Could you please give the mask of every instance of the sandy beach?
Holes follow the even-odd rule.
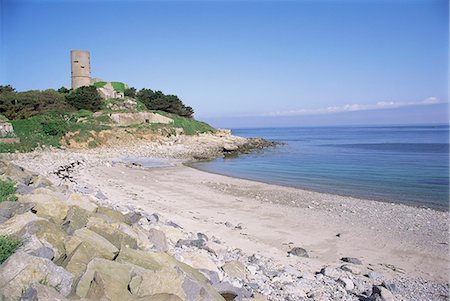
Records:
[[[224,253],[239,249],[247,256],[255,255],[278,267],[292,266],[312,278],[324,267],[342,267],[341,257],[357,258],[362,262],[361,273],[377,272],[387,279],[394,279],[403,295],[413,287],[422,294],[419,298],[406,297],[402,300],[445,300],[448,289],[449,266],[448,225],[448,212],[393,203],[378,202],[273,185],[203,172],[183,165],[190,156],[180,155],[181,144],[168,143],[165,152],[167,159],[163,159],[153,146],[127,152],[127,149],[105,149],[86,151],[55,150],[13,155],[13,162],[45,176],[59,185],[68,185],[76,191],[100,194],[107,204],[122,211],[136,210],[159,214],[178,225],[187,233],[203,233],[225,247]],[[82,164],[72,172],[74,183],[62,182],[53,173],[59,166],[77,160]],[[125,156],[132,158],[153,157],[161,166],[147,168],[121,160]],[[306,250],[309,257],[292,256],[287,253],[296,246]],[[183,141],[184,149],[190,144]]]

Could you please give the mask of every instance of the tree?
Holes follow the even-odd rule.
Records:
[[[124,92],[124,94],[125,96],[135,98],[136,96],[136,90],[137,92],[136,88],[132,87],[130,88],[126,88]]]
[[[0,94],[8,92],[15,92],[15,88],[14,88],[10,85],[0,85]]]
[[[92,111],[97,111],[101,109],[102,99],[98,92],[96,87],[92,86],[84,86],[72,91],[68,95],[67,93],[65,97],[68,103],[77,109],[84,109]]]
[[[0,93],[0,113],[6,116],[9,120],[18,119],[22,119],[49,112],[49,111],[64,112],[73,110],[73,108],[64,101],[64,98],[61,94],[54,90],[49,89],[44,91],[32,90],[31,91],[19,92]]]
[[[70,92],[72,89],[69,89],[63,86],[61,87],[57,90],[57,91],[62,94],[66,94]]]
[[[160,91],[153,91],[150,89],[141,89],[136,95],[139,100],[150,110],[159,110],[175,114],[186,117],[191,118],[194,113],[192,108],[184,105],[180,99],[175,95],[165,95]]]

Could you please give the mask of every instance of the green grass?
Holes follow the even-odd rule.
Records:
[[[17,199],[17,197],[15,195],[16,188],[15,187],[15,183],[11,181],[8,181],[0,180],[0,202],[7,201],[16,201]]]
[[[126,85],[124,83],[120,82],[111,82],[112,87],[113,85],[114,90],[120,92],[124,92],[126,88]]]
[[[188,118],[165,112],[159,111],[156,112],[171,119],[174,121],[172,125],[175,128],[183,128],[185,134],[188,135],[194,135],[200,133],[214,132],[215,130],[213,127],[208,124],[204,122],[198,121],[192,118]]]
[[[11,152],[29,152],[37,147],[45,145],[46,146],[60,147],[60,142],[66,132],[73,132],[80,131],[76,138],[77,140],[82,141],[91,137],[90,131],[99,131],[111,128],[103,124],[102,120],[98,120],[92,116],[92,111],[81,110],[75,113],[68,113],[64,115],[50,114],[40,115],[25,119],[13,120],[12,123],[16,136],[20,139],[20,143],[12,144],[0,143],[0,153]]]
[[[0,264],[1,264],[7,260],[17,249],[20,246],[21,242],[20,240],[14,237],[1,235],[0,238]]]
[[[107,82],[102,81],[100,82],[96,82],[92,84],[94,86],[98,88],[100,88],[104,87],[107,83]]]

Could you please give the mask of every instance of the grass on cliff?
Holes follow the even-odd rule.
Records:
[[[8,181],[0,180],[0,202],[7,201],[16,201],[17,199],[17,197],[15,195],[15,191],[16,191],[14,182],[10,181]]]
[[[167,117],[173,119],[173,124],[171,125],[175,128],[183,128],[185,134],[188,135],[194,135],[200,133],[207,133],[214,132],[216,129],[204,122],[198,121],[192,118],[189,118],[183,117],[173,114],[161,111],[157,111],[156,113]]]
[[[92,112],[85,110],[80,110],[79,112],[62,115],[52,113],[34,116],[26,119],[20,119],[11,121],[16,135],[20,139],[20,143],[10,144],[0,143],[0,153],[11,152],[28,152],[40,146],[48,146],[59,147],[61,140],[66,133],[79,131],[80,138],[92,136],[88,133],[91,131],[98,131],[110,128],[109,126],[101,124],[103,122],[93,117]]]
[[[1,235],[0,238],[0,264],[1,264],[7,260],[17,249],[20,246],[21,242],[19,239],[11,236],[7,236]]]

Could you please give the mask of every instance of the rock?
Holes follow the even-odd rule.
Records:
[[[354,284],[351,279],[344,277],[342,277],[338,279],[338,283],[339,283],[344,286],[345,290],[350,291],[352,291],[354,288]]]
[[[133,266],[129,264],[124,264],[100,258],[95,258],[89,262],[84,273],[79,280],[75,290],[76,295],[83,298],[89,296],[96,297],[102,297],[101,294],[108,300],[129,300],[132,296],[128,289],[128,285],[131,279],[131,271],[133,270]]]
[[[102,257],[102,255],[93,247],[89,244],[85,242],[81,242],[73,251],[64,261],[61,265],[68,271],[72,273],[77,280],[84,272],[88,264],[93,258],[98,257]]]
[[[193,253],[191,252],[182,252],[177,259],[200,271],[211,283],[215,283],[221,281],[223,277],[222,278],[222,273],[218,270],[217,265],[206,255],[202,253],[198,252]]]
[[[223,150],[226,152],[232,152],[238,150],[239,147],[236,145],[229,143],[225,143],[223,146]]]
[[[380,281],[384,279],[384,276],[383,275],[379,273],[374,271],[370,271],[367,275],[368,278],[374,281]]]
[[[323,268],[322,267],[321,274],[324,274],[322,275],[326,276],[335,280],[338,280],[340,276],[340,274],[335,268],[328,266]]]
[[[370,300],[381,301],[395,301],[395,299],[392,293],[387,289],[381,286],[373,286],[372,291],[372,295],[370,296]]]
[[[28,223],[18,235],[28,237],[35,235],[45,246],[52,248],[54,255],[53,261],[58,262],[64,258],[66,254],[64,242],[66,237],[66,233],[61,230],[57,225],[46,220],[39,220]]]
[[[288,254],[295,256],[304,257],[309,257],[309,256],[306,250],[302,248],[298,247],[295,247],[288,251]]]
[[[105,200],[108,199],[106,195],[104,195],[101,191],[97,191],[95,195],[95,197],[101,200]]]
[[[161,231],[153,228],[149,230],[148,239],[153,243],[155,251],[161,251],[165,252],[169,249],[168,248],[167,240],[165,234]]]
[[[164,232],[164,233],[166,237],[167,241],[173,245],[177,245],[175,244],[180,240],[184,239],[186,236],[186,235],[180,228],[170,227],[172,226],[167,226],[161,225],[163,226],[159,226],[159,230]]]
[[[19,199],[20,202],[33,202],[37,205],[33,208],[37,216],[49,219],[53,221],[58,224],[62,224],[63,221],[67,215],[67,212],[69,208],[67,204],[64,202],[52,192],[47,193],[34,193],[29,195],[21,196]]]
[[[148,294],[165,293],[172,294],[176,294],[182,299],[187,301],[214,300],[224,300],[211,286],[206,278],[198,271],[188,265],[177,260],[166,253],[160,252],[147,252],[125,248],[122,248],[116,259],[117,263],[126,263],[139,266],[150,271],[141,274],[136,272],[136,275],[141,276],[133,280],[133,290],[143,293],[144,291]],[[182,276],[181,288],[184,294],[180,295],[180,288],[176,285]],[[167,282],[170,277],[174,282]],[[172,271],[176,271],[175,275]]]
[[[351,257],[342,257],[341,260],[342,261],[349,263],[350,263],[358,265],[362,265],[362,263],[359,259]]]
[[[389,290],[390,292],[394,294],[399,292],[399,291],[395,283],[393,282],[383,281],[382,286]]]
[[[22,231],[25,226],[30,223],[34,221],[43,220],[43,218],[38,217],[34,214],[30,212],[26,212],[26,213],[18,215],[16,215],[0,225],[0,235],[13,235],[17,234]]]
[[[69,206],[76,206],[92,213],[96,211],[98,206],[93,202],[88,198],[90,197],[77,193],[72,193],[69,197],[66,202]]]
[[[355,275],[360,275],[361,273],[361,269],[358,267],[354,265],[350,264],[346,264],[341,266],[341,270],[349,272]]]
[[[69,299],[60,294],[57,290],[58,287],[55,288],[38,283],[33,283],[22,295],[20,299],[20,301],[42,301],[46,300],[63,301],[68,301]]]
[[[207,235],[199,232],[198,234],[197,232],[197,238],[200,239],[204,240],[206,242],[209,240]]]
[[[252,275],[256,275],[257,271],[258,271],[258,267],[253,265],[249,265],[248,264],[247,269]]]
[[[107,216],[112,222],[125,223],[131,225],[129,218],[120,212],[107,207],[98,207],[97,209],[97,213],[101,215]]]
[[[16,194],[25,195],[32,194],[35,189],[35,187],[30,186],[20,183],[16,185]]]
[[[200,249],[205,247],[205,243],[207,243],[202,239],[188,240],[190,239],[182,239],[178,240],[175,246],[180,248],[184,246],[185,247],[195,247]]]
[[[135,250],[128,248],[122,248],[119,253],[119,254],[115,260],[120,263],[130,263],[141,267],[145,269],[152,270],[157,270],[162,268],[161,262],[165,261],[156,258],[167,257],[171,257],[168,255],[160,255],[166,253],[152,253]]]
[[[61,295],[66,296],[70,293],[73,280],[73,275],[62,268],[56,265],[48,259],[32,256],[22,252],[16,252],[5,262],[0,267],[0,290],[5,297],[18,300],[21,297],[23,288],[28,288],[31,284],[36,283],[45,284],[58,290]]]
[[[184,301],[177,296],[172,294],[171,294],[156,294],[154,295],[145,297],[145,301]]]
[[[4,202],[0,202],[0,217],[4,217],[4,218],[8,219],[14,216],[14,215],[21,214],[28,212],[37,204],[33,203],[23,203],[11,201],[2,201]]]
[[[135,231],[128,225],[121,222],[110,223],[106,223],[97,219],[90,218],[87,225],[87,228],[96,233],[102,236],[119,249],[123,246],[131,248],[137,248],[137,235]]]
[[[119,249],[102,236],[86,228],[82,228],[75,231],[72,237],[66,242],[65,247],[68,254],[72,254],[79,245],[82,242],[87,244],[95,250],[102,257],[111,260],[119,253]]]
[[[220,268],[230,277],[245,280],[247,279],[247,272],[245,266],[241,262],[235,260],[226,263]]]
[[[138,223],[141,218],[143,218],[143,216],[139,213],[133,212],[131,212],[125,215],[128,220],[129,220],[131,224],[135,224]]]
[[[249,298],[253,295],[252,294],[251,292],[244,288],[238,288],[231,285],[230,283],[226,282],[222,282],[215,285],[214,284],[214,288],[218,290],[219,293],[226,301],[231,300],[241,300],[244,298]]]
[[[77,206],[71,206],[67,212],[67,216],[64,221],[62,225],[62,230],[63,228],[65,232],[69,234],[73,234],[74,231],[79,229],[85,227],[87,223],[89,218],[92,216],[92,212],[88,211]]]
[[[46,258],[46,259],[53,260],[55,256],[55,253],[52,248],[51,248],[43,246],[39,248],[35,250],[34,250],[29,253],[28,254],[39,257]]]

